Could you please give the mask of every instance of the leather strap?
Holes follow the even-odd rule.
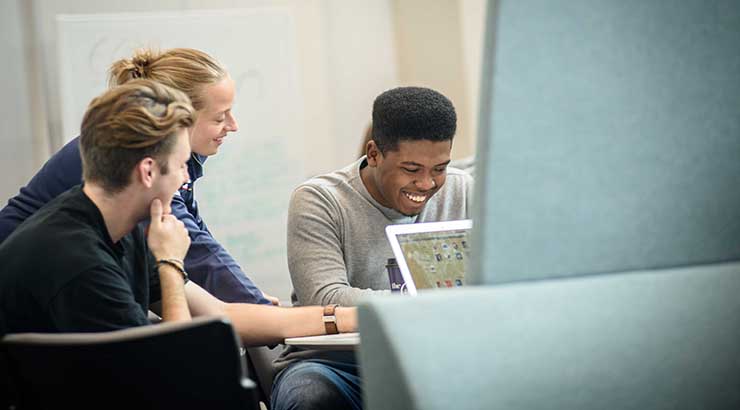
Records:
[[[339,334],[338,330],[337,321],[335,313],[335,310],[338,305],[336,304],[331,304],[324,307],[323,316],[323,320],[325,327],[326,334]]]
[[[161,265],[169,265],[181,274],[185,283],[189,282],[189,277],[188,273],[184,269],[184,265],[182,261],[178,259],[159,259],[155,264],[155,269],[158,271]]]

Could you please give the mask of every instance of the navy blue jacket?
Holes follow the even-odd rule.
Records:
[[[193,190],[194,182],[203,175],[203,163],[206,157],[193,153],[188,163],[188,170],[191,181],[183,186],[174,197],[171,204],[172,214],[184,223],[190,235],[191,245],[185,258],[185,267],[193,281],[221,300],[228,302],[235,302],[269,304],[255,284],[247,277],[236,262],[213,237],[199,214]],[[71,188],[82,183],[82,170],[78,142],[76,137],[49,159],[27,185],[21,189],[18,195],[10,199],[8,203],[0,212],[0,244],[4,241],[22,222],[52,199]]]

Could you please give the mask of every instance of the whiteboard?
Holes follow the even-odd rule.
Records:
[[[288,201],[293,188],[303,180],[303,110],[297,73],[298,64],[294,16],[291,8],[255,8],[253,9],[88,15],[61,15],[57,17],[59,75],[63,129],[68,140],[78,135],[80,123],[89,101],[107,88],[107,69],[114,60],[131,56],[138,47],[172,48],[187,47],[204,50],[225,64],[236,84],[237,92],[233,110],[240,127],[239,131],[229,135],[219,153],[205,163],[205,176],[194,186],[203,217],[214,236],[240,264],[249,277],[262,289],[283,299],[288,299],[290,287],[286,256],[286,226]]]

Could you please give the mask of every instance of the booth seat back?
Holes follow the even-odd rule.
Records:
[[[366,410],[519,409],[619,410],[634,409],[740,409],[740,262],[687,268],[521,283],[491,287],[475,287],[425,293],[416,298],[380,297],[367,300],[359,312],[362,343],[359,352]]]

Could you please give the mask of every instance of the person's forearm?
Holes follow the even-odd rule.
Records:
[[[191,315],[189,310],[184,288],[184,280],[182,274],[173,267],[167,264],[163,264],[158,267],[160,281],[161,293],[161,315],[163,321],[186,321],[191,319]]]
[[[321,335],[326,333],[323,318],[323,307],[315,306],[292,308],[285,308],[261,305],[245,304],[225,304],[224,312],[231,321],[242,340],[247,345],[255,346],[281,343],[285,338],[305,336]],[[343,333],[357,331],[357,316],[355,308],[338,307],[335,312],[339,332]]]

